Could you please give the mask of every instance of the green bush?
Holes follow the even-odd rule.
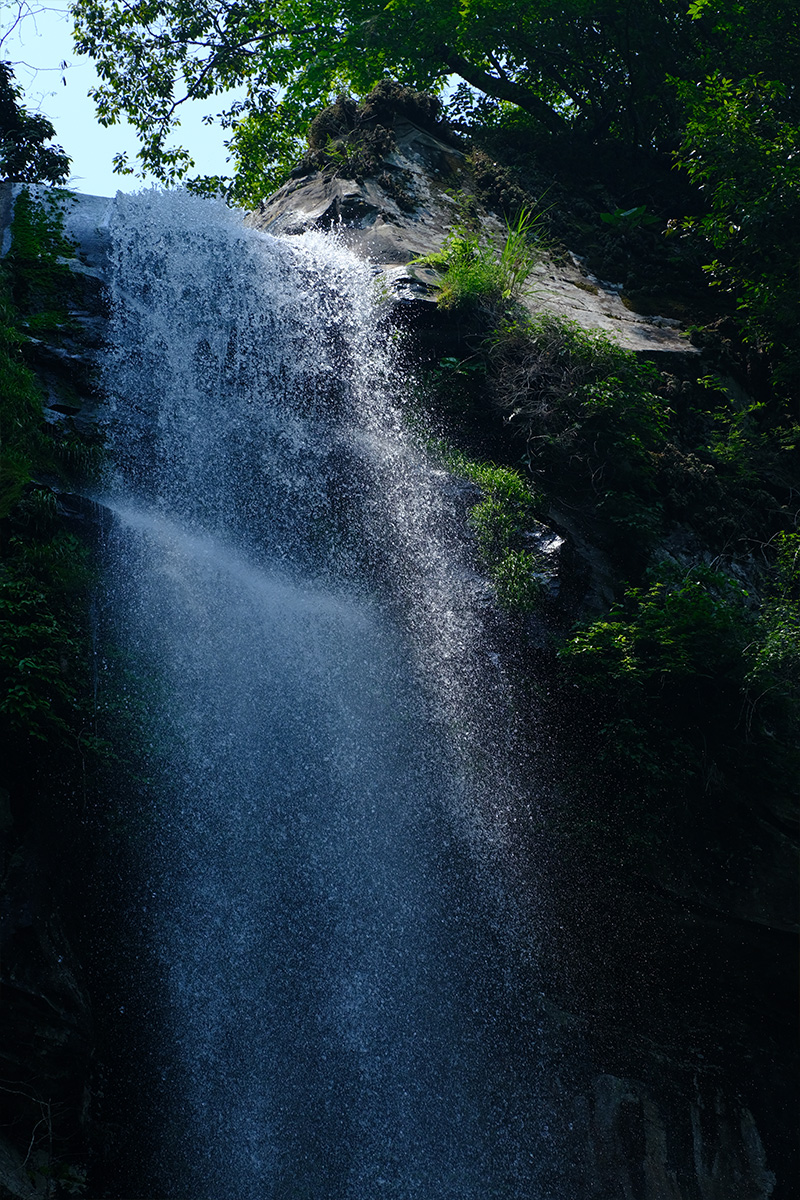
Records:
[[[70,734],[71,718],[77,705],[77,692],[74,681],[76,642],[66,627],[50,609],[47,594],[29,578],[6,577],[0,585],[0,727],[10,739],[31,738],[44,742]]]
[[[530,210],[523,208],[514,223],[506,222],[506,236],[499,249],[482,235],[463,226],[456,227],[447,238],[439,252],[416,261],[434,267],[443,273],[438,300],[439,306],[453,311],[482,305],[496,305],[516,300],[525,293],[527,281],[537,260],[536,242],[538,235],[539,217]]]
[[[760,623],[760,636],[747,647],[750,669],[747,677],[750,721],[756,717],[774,730],[775,725],[795,740],[800,729],[800,534],[781,533],[776,537],[777,557],[773,593],[762,608]]]
[[[497,559],[491,567],[491,575],[499,604],[509,611],[530,612],[541,602],[545,590],[541,575],[542,564],[538,556],[530,550],[507,548]]]
[[[657,486],[657,454],[663,449],[672,414],[664,399],[655,392],[660,377],[652,364],[641,362],[602,333],[589,333],[569,320],[545,314],[529,318],[520,316],[501,322],[486,344],[491,394],[510,426],[525,443],[525,461],[540,485],[593,507],[626,534],[635,529],[643,543],[652,539],[661,527],[662,505]]]
[[[510,468],[477,461],[447,448],[440,448],[441,457],[449,470],[468,479],[480,489],[480,497],[469,509],[468,520],[475,536],[480,559],[487,569],[500,605],[510,611],[524,612],[533,609],[541,599],[543,592],[542,572],[543,564],[539,555],[525,545],[526,536],[535,524],[536,497],[517,471]]]
[[[618,789],[644,807],[665,792],[680,802],[703,791],[715,770],[723,773],[736,760],[735,743],[743,738],[742,720],[748,661],[746,652],[759,629],[746,592],[730,577],[701,567],[682,574],[673,566],[663,565],[657,578],[645,588],[629,588],[607,616],[575,630],[559,650],[560,665],[599,723],[601,738],[600,763],[613,774]]]
[[[716,70],[699,85],[691,81],[676,85],[686,112],[686,125],[677,161],[705,194],[707,205],[703,215],[685,219],[684,226],[705,238],[714,256],[705,268],[715,283],[735,296],[744,334],[754,347],[771,352],[776,383],[797,401],[800,396],[800,355],[796,334],[800,284],[797,266],[800,253],[800,128],[795,87],[757,73],[731,78]]]

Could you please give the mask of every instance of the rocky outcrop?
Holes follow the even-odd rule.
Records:
[[[338,230],[346,246],[375,264],[396,304],[404,306],[433,305],[436,298],[437,273],[410,260],[438,251],[449,231],[462,220],[458,200],[473,187],[462,152],[404,117],[396,117],[393,128],[394,144],[376,171],[362,180],[350,179],[337,168],[300,170],[247,219],[254,227],[279,236],[291,236],[313,228]],[[585,328],[609,333],[624,347],[643,354],[676,356],[697,354],[675,319],[635,313],[622,301],[620,286],[593,276],[578,256],[543,254],[530,280],[532,289],[524,302],[531,310],[548,312],[574,319]],[[500,240],[505,226],[494,213],[482,213],[482,229]]]

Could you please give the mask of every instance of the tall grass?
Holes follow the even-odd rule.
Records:
[[[439,252],[415,261],[437,268],[442,274],[438,303],[440,307],[453,310],[520,299],[526,293],[528,280],[541,252],[539,228],[540,215],[524,208],[514,224],[506,222],[506,236],[499,250],[491,240],[460,225],[449,234]]]

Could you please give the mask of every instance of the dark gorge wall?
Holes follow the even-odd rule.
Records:
[[[542,1134],[551,1165],[539,1176],[543,1196],[644,1200],[758,1200],[791,1195],[795,1166],[791,1110],[796,1097],[791,977],[794,969],[796,847],[792,813],[735,807],[725,822],[674,824],[672,837],[640,850],[576,807],[570,789],[570,759],[591,754],[593,730],[564,703],[547,640],[581,611],[607,605],[619,580],[603,529],[580,520],[555,496],[546,520],[564,542],[550,573],[550,599],[522,619],[499,611],[489,618],[512,680],[531,773],[546,781],[536,809],[512,814],[507,851],[516,909],[529,930],[522,942],[531,963],[518,997],[491,996],[510,1091],[517,1087],[514,1045],[528,1039],[532,1020],[554,1050],[541,1058],[545,1104],[553,1118]],[[15,743],[7,760],[8,814],[4,813],[3,1093],[6,1130],[0,1160],[0,1193],[17,1198],[65,1194],[110,1195],[100,1170],[83,1183],[93,1128],[95,1164],[114,1158],[126,1137],[103,1126],[102,1077],[112,1059],[105,991],[114,973],[90,958],[110,938],[84,926],[85,912],[104,922],[80,876],[101,866],[92,845],[103,826],[97,792],[112,785],[107,767],[81,778],[83,752],[68,759],[40,757],[37,741],[28,757]],[[434,305],[435,274],[407,259],[438,248],[454,215],[448,189],[465,184],[458,151],[405,121],[381,180],[352,181],[314,170],[297,178],[249,219],[253,224],[291,236],[309,225],[338,225],[355,250],[382,261],[410,377],[449,357],[465,357],[476,336],[472,318],[443,314]],[[96,398],[92,363],[102,336],[104,234],[109,202],[87,198],[76,210],[75,230],[84,251],[74,265],[85,285],[69,298],[74,327],[36,340],[28,358],[44,389],[48,419],[91,442]],[[677,380],[705,370],[672,322],[617,311],[614,294],[578,266],[540,262],[538,300],[595,328],[620,329],[623,344],[651,356]],[[56,524],[93,544],[91,506],[71,492],[71,484],[40,466],[27,489],[53,498]],[[513,461],[518,453],[497,410],[478,399],[465,440],[488,457]],[[101,1028],[93,1031],[87,965],[94,980]],[[599,770],[593,786],[608,808],[615,802]],[[474,499],[463,480],[456,488],[462,510]],[[486,228],[502,229],[494,217],[484,213]],[[85,607],[92,587],[82,584]]]
[[[508,660],[515,665],[536,767],[546,758],[554,789],[516,849],[531,862],[530,919],[542,932],[546,1000],[593,1064],[593,1071],[564,1086],[571,1127],[578,1132],[572,1151],[572,1194],[590,1197],[705,1198],[789,1196],[799,1168],[789,1115],[796,1102],[794,1008],[797,919],[797,808],[790,776],[776,789],[755,774],[740,792],[724,793],[711,763],[705,793],[721,797],[709,813],[687,797],[656,834],[641,821],[649,802],[643,793],[638,815],[615,795],[620,786],[604,765],[595,714],[575,712],[568,681],[554,667],[547,639],[565,637],[573,620],[604,613],[620,597],[626,570],[605,522],[545,477],[546,510],[538,513],[563,540],[547,600],[534,618],[513,622],[506,635]],[[357,253],[377,262],[395,307],[395,321],[407,337],[410,370],[433,373],[436,392],[447,364],[464,363],[433,418],[451,439],[478,456],[517,465],[523,448],[499,396],[474,373],[487,327],[485,312],[436,308],[437,273],[414,258],[436,252],[455,225],[478,228],[500,245],[506,232],[498,213],[509,212],[509,175],[495,164],[496,204],[484,206],[486,181],[449,139],[402,117],[391,128],[390,147],[381,164],[352,171],[314,156],[248,219],[258,228],[292,235],[309,228],[333,228]],[[664,404],[689,403],[696,379],[711,372],[726,379],[732,395],[745,395],[733,356],[726,358],[712,338],[703,354],[675,320],[639,313],[580,259],[559,247],[542,253],[523,303],[531,313],[567,317],[589,333],[600,330],[660,369]],[[682,570],[727,561],[698,521],[683,517],[647,548],[649,560],[679,562]],[[734,571],[755,599],[766,585],[756,557],[729,552]],[[546,917],[535,899],[543,859],[548,862]],[[576,764],[597,754],[595,771]]]
[[[3,226],[2,499],[2,766],[0,770],[2,881],[0,1048],[0,1195],[17,1198],[85,1194],[92,1128],[97,1109],[96,1033],[87,974],[87,875],[94,867],[90,815],[94,810],[100,760],[92,695],[93,651],[91,631],[92,551],[98,536],[93,506],[81,494],[96,454],[96,355],[102,341],[106,312],[95,228],[102,214],[93,209],[81,258],[65,235],[74,209],[70,198],[42,189],[2,185]]]

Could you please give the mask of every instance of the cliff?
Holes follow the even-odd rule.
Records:
[[[649,452],[656,461],[647,539],[600,495],[602,476],[580,442],[569,442],[566,469],[561,464],[561,432],[546,428],[553,455],[538,459],[518,436],[485,343],[493,313],[446,312],[436,305],[441,273],[411,260],[436,253],[465,214],[487,241],[502,242],[503,216],[480,198],[466,153],[440,132],[401,117],[392,126],[390,144],[359,178],[349,178],[346,162],[307,163],[248,220],[257,228],[288,238],[308,228],[336,228],[349,246],[374,264],[430,414],[461,453],[517,468],[540,496],[535,518],[518,534],[525,546],[549,528],[560,546],[544,597],[524,612],[497,612],[537,764],[553,784],[535,822],[526,817],[515,848],[521,861],[547,862],[546,877],[529,880],[530,922],[540,933],[539,954],[551,982],[540,1003],[541,1024],[565,1030],[590,1070],[549,1063],[553,1105],[573,1127],[568,1178],[595,1200],[625,1195],[641,1200],[758,1200],[789,1195],[794,1167],[790,1112],[796,1086],[792,1021],[797,843],[793,788],[774,784],[775,763],[759,747],[726,765],[730,739],[751,736],[736,720],[707,754],[703,779],[683,769],[680,745],[674,752],[675,786],[634,773],[634,796],[623,795],[620,764],[605,758],[604,719],[634,720],[615,695],[587,696],[582,676],[564,674],[556,648],[567,644],[573,625],[606,620],[631,586],[647,591],[647,571],[666,559],[682,573],[722,566],[758,601],[769,585],[754,550],[714,540],[726,516],[739,523],[753,506],[752,490],[723,490],[715,464],[691,459],[680,437]],[[76,959],[84,894],[63,862],[62,819],[74,843],[75,863],[89,863],[79,815],[45,782],[26,793],[17,775],[11,786],[4,859],[6,908],[4,978],[12,1000],[3,1010],[10,1130],[0,1151],[0,1193],[23,1200],[39,1194],[80,1194],[95,1068],[90,993]],[[521,298],[528,316],[566,318],[591,335],[600,331],[658,371],[651,395],[676,411],[690,413],[702,389],[697,381],[715,371],[745,406],[747,381],[715,338],[690,337],[677,317],[637,313],[597,260],[553,242],[540,250],[532,289]],[[31,352],[49,420],[91,439],[95,403],[92,358],[102,334],[103,229],[109,202],[86,197],[66,225],[83,249],[72,265],[86,287],[73,306],[77,329],[38,343]],[[39,471],[31,490],[54,497],[59,522],[85,523],[86,507],[64,482]],[[785,507],[785,481],[774,473],[769,503]],[[690,678],[675,706],[689,706],[699,685]],[[669,690],[670,665],[661,663],[655,694]],[[655,704],[640,677],[631,678],[631,693]],[[692,729],[679,732],[694,753],[698,721],[692,709]],[[586,487],[577,479],[586,460],[591,466]],[[657,737],[679,741],[674,724]],[[686,808],[675,798],[687,779]],[[481,490],[474,482],[465,489],[474,502]],[[617,637],[628,636],[619,615]]]
[[[486,161],[469,160],[447,131],[397,115],[379,157],[360,169],[347,165],[361,134],[338,127],[336,110],[328,110],[337,153],[315,153],[247,219],[258,228],[288,238],[310,228],[335,229],[347,245],[375,266],[415,371],[428,372],[428,401],[446,436],[469,452],[517,467],[522,457],[540,495],[538,512],[560,539],[557,576],[536,615],[512,620],[508,653],[518,672],[522,706],[530,705],[530,726],[557,748],[557,799],[544,811],[543,828],[529,833],[532,847],[552,838],[557,849],[549,878],[554,932],[544,938],[554,981],[548,1001],[585,1041],[596,1069],[586,1088],[579,1149],[583,1196],[723,1200],[789,1195],[796,1164],[787,1125],[796,1063],[791,1017],[796,932],[797,805],[790,778],[766,781],[775,771],[792,772],[793,757],[772,761],[764,740],[736,764],[725,739],[756,742],[734,711],[724,735],[704,731],[707,714],[665,716],[656,692],[626,717],[608,688],[608,703],[560,670],[553,647],[569,643],[571,624],[597,631],[615,617],[620,637],[625,631],[617,605],[668,572],[721,571],[746,592],[748,606],[766,605],[775,588],[753,541],[769,542],[779,528],[794,529],[787,506],[796,464],[750,481],[747,500],[710,452],[697,451],[710,377],[740,415],[761,402],[735,348],[714,335],[713,298],[700,297],[705,334],[681,324],[680,271],[685,270],[686,313],[697,312],[698,290],[691,263],[678,261],[668,317],[638,311],[600,252],[572,251],[568,241],[544,238],[523,308],[536,321],[565,318],[591,336],[599,331],[658,370],[654,391],[671,415],[671,432],[653,450],[651,461],[664,475],[647,495],[654,519],[646,535],[631,511],[624,538],[597,481],[612,470],[601,462],[590,488],[581,491],[552,455],[531,456],[531,446],[554,436],[540,415],[526,424],[527,459],[487,343],[499,314],[436,307],[442,276],[418,259],[439,254],[454,230],[468,228],[499,248],[506,233],[505,216],[527,198],[500,163],[491,164],[496,203],[487,200]],[[626,786],[606,747],[614,733],[615,704],[622,738],[636,721],[664,722],[671,749],[655,752],[666,781],[634,764]],[[629,277],[647,273],[647,252],[658,261],[656,235],[637,230],[627,237]],[[704,781],[681,771],[682,742],[707,737]],[[721,667],[698,660],[695,671],[721,672],[709,692],[712,707],[722,705]],[[649,754],[646,723],[633,754]],[[723,537],[716,506],[722,504],[731,520]],[[566,217],[554,224],[568,235],[576,224]],[[605,242],[618,256],[624,233]],[[668,290],[650,275],[649,295]],[[663,660],[661,687],[668,687],[671,667]],[[584,688],[577,710],[569,689]],[[558,206],[571,207],[555,181]],[[667,460],[680,465],[668,482]],[[588,752],[595,765],[575,762]]]

